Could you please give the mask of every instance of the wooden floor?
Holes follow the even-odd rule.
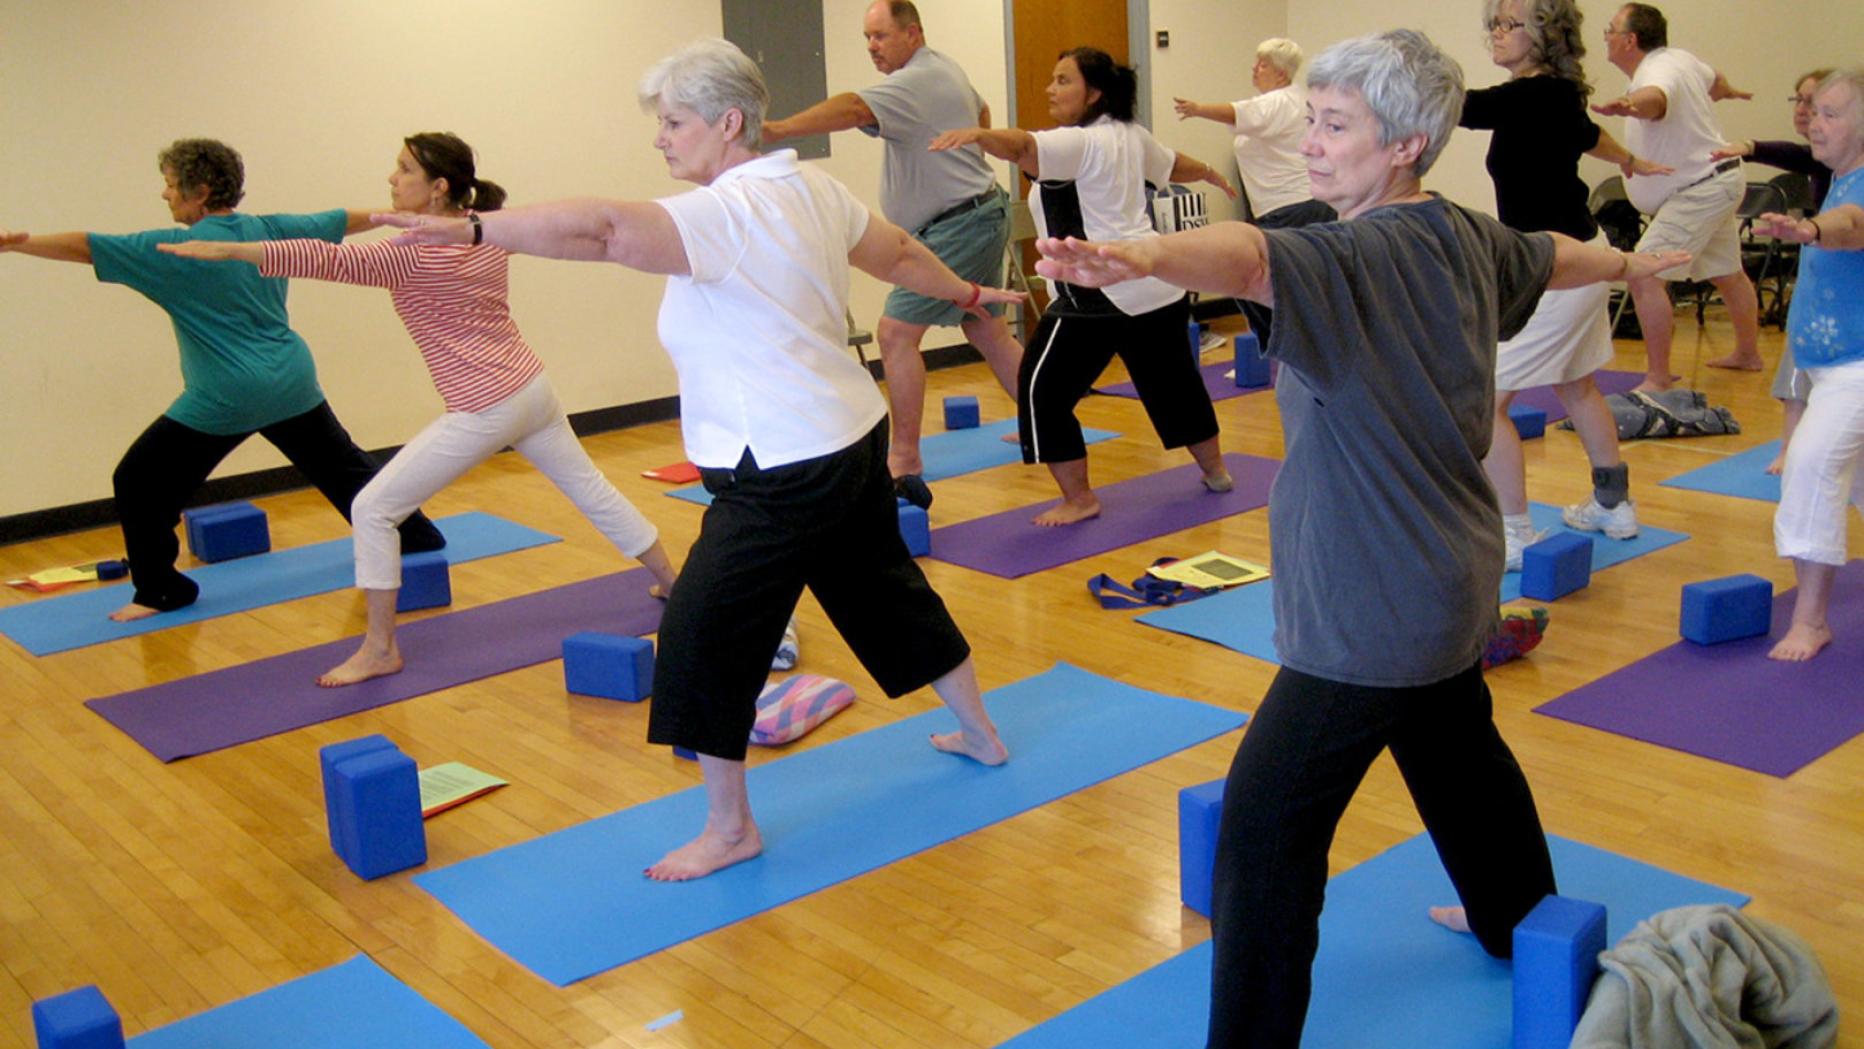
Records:
[[[83,699],[271,656],[361,631],[360,597],[344,591],[36,660],[0,639],[0,1047],[31,1046],[30,1001],[86,983],[100,984],[133,1035],[365,953],[497,1047],[680,1046],[992,1046],[1208,937],[1207,924],[1177,903],[1175,790],[1222,775],[1240,735],[1230,734],[1005,822],[572,987],[557,990],[496,952],[402,875],[362,884],[329,851],[322,822],[316,748],[365,733],[386,732],[423,765],[458,759],[509,779],[514,785],[429,822],[430,867],[442,866],[694,785],[697,769],[644,742],[645,707],[565,696],[556,662],[167,766],[81,706]],[[1491,673],[1499,724],[1526,768],[1548,830],[1754,895],[1751,913],[1797,929],[1822,956],[1846,1013],[1864,1006],[1864,741],[1855,740],[1788,779],[1776,779],[1533,714],[1531,708],[1674,641],[1679,586],[1694,579],[1749,570],[1790,586],[1790,567],[1772,556],[1771,505],[1657,487],[1654,482],[1777,436],[1780,416],[1762,375],[1730,375],[1696,365],[1729,349],[1729,327],[1712,312],[1705,332],[1679,314],[1678,363],[1688,383],[1735,410],[1743,435],[1627,446],[1641,519],[1690,534],[1691,540],[1611,570],[1554,607],[1550,635],[1533,657]],[[930,560],[923,565],[973,642],[984,688],[1006,684],[1066,660],[1103,674],[1242,711],[1255,707],[1273,673],[1270,665],[1098,609],[1082,586],[1097,571],[1130,579],[1156,557],[1215,549],[1266,560],[1267,515],[1257,511],[1009,583]],[[623,562],[540,476],[504,454],[428,504],[435,515],[484,508],[565,537],[564,542],[455,567],[455,609],[612,572]],[[701,512],[638,474],[682,457],[675,423],[590,438],[596,461],[660,526],[671,550],[683,551],[696,534]],[[798,746],[822,745],[937,706],[929,691],[888,703],[806,597],[801,614],[804,668],[852,681],[862,700]],[[1389,760],[1380,761],[1345,818],[1331,860],[1339,871],[1418,832],[1421,824]],[[1095,479],[1104,483],[1179,464],[1183,456],[1159,451],[1136,401],[1097,397],[1082,405],[1082,420],[1127,435],[1090,450]],[[1023,505],[1053,495],[1043,470],[1008,467],[939,483],[935,525]],[[1531,497],[1556,504],[1584,499],[1589,477],[1575,436],[1554,430],[1528,448]],[[121,553],[116,534],[101,530],[0,549],[4,576]],[[341,537],[345,526],[313,493],[263,499],[279,548]],[[1219,403],[1226,449],[1278,457],[1282,447],[1271,397],[1253,396]],[[1010,414],[1010,403],[979,364],[932,375],[929,397],[974,392],[988,420]],[[1641,345],[1622,344],[1617,367],[1641,367]],[[684,1018],[653,1034],[645,1026],[677,1009]],[[1781,338],[1769,330],[1762,348],[1773,361]]]

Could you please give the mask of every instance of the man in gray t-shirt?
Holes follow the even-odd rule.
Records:
[[[979,284],[1000,285],[1008,230],[1008,200],[984,156],[975,146],[934,153],[926,148],[935,134],[955,128],[990,125],[989,109],[953,60],[927,47],[917,9],[907,0],[875,0],[863,17],[869,57],[887,79],[861,91],[838,94],[789,118],[765,121],[761,140],[767,146],[786,139],[856,128],[885,142],[880,207],[884,217],[912,233],[961,277]],[[925,379],[920,343],[930,325],[960,325],[968,341],[978,349],[1005,390],[1014,397],[1022,348],[999,315],[975,316],[949,301],[929,299],[896,287],[888,298],[876,332],[888,384],[892,424],[889,466],[903,495],[924,506],[932,498],[922,479],[919,446]]]

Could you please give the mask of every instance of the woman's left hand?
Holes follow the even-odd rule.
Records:
[[[1205,180],[1225,193],[1229,199],[1237,199],[1238,194],[1236,189],[1222,173],[1212,168]]]
[[[1626,267],[1618,279],[1629,280],[1652,277],[1661,272],[1686,265],[1693,259],[1692,254],[1686,251],[1667,251],[1663,252],[1632,252],[1622,253]]]
[[[393,242],[405,244],[467,244],[473,240],[472,224],[467,218],[430,215],[411,212],[380,212],[371,214],[371,220],[375,225],[400,228],[405,231],[392,238]]]
[[[1813,243],[1818,231],[1811,221],[1779,213],[1764,213],[1755,220],[1752,227],[1752,233],[1757,236],[1769,236],[1782,241],[1801,245]]]
[[[12,231],[0,227],[0,251],[4,251],[13,246],[25,243],[30,237],[29,233],[22,231]]]

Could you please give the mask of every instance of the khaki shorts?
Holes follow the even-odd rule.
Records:
[[[1695,185],[1675,191],[1659,208],[1637,244],[1637,252],[1688,251],[1694,256],[1691,264],[1659,273],[1664,280],[1708,280],[1742,272],[1737,212],[1746,188],[1739,166]]]

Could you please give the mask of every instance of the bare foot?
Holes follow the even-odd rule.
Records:
[[[1661,382],[1647,378],[1633,388],[1631,392],[1642,393],[1654,393],[1663,392],[1671,389],[1674,383],[1673,381]]]
[[[1764,367],[1764,360],[1757,355],[1751,356],[1745,356],[1735,353],[1731,353],[1723,357],[1710,360],[1703,362],[1709,367],[1745,371],[1761,371]]]
[[[709,828],[692,841],[668,854],[643,872],[646,877],[659,881],[682,881],[695,879],[758,856],[762,850],[761,838],[754,824],[747,824],[744,833],[734,837],[720,833]]]
[[[1765,467],[1765,473],[1771,475],[1778,476],[1782,473],[1784,462],[1785,453],[1784,450],[1779,454]]]
[[[1226,493],[1234,490],[1234,481],[1230,474],[1225,470],[1220,469],[1216,474],[1207,473],[1203,475],[1202,482],[1205,488],[1212,493]]]
[[[1015,428],[1006,433],[1001,435],[999,440],[1005,443],[1014,444],[1020,444],[1021,440],[1020,431]]]
[[[1079,503],[1064,501],[1031,519],[1035,525],[1045,527],[1059,527],[1098,517],[1101,512],[1101,506],[1096,497],[1089,495],[1084,502]]]
[[[365,646],[352,655],[348,660],[318,677],[315,682],[320,686],[330,688],[346,686],[373,678],[397,673],[403,669],[403,660],[396,648],[390,648],[386,654],[372,651]]]
[[[1769,659],[1798,662],[1810,660],[1832,641],[1833,637],[1828,625],[1792,623],[1788,632],[1769,652]]]
[[[669,597],[672,583],[656,583],[651,585],[648,593],[650,597],[658,600],[665,601]]]
[[[108,619],[119,622],[130,622],[147,618],[159,614],[160,610],[132,602],[110,613]]]
[[[930,735],[930,741],[935,748],[941,751],[971,758],[987,766],[999,766],[1009,759],[1007,748],[993,732],[988,738],[974,739],[961,732]]]
[[[1427,912],[1431,920],[1453,931],[1461,933],[1469,933],[1469,927],[1465,908],[1460,906],[1450,907],[1430,907]]]

